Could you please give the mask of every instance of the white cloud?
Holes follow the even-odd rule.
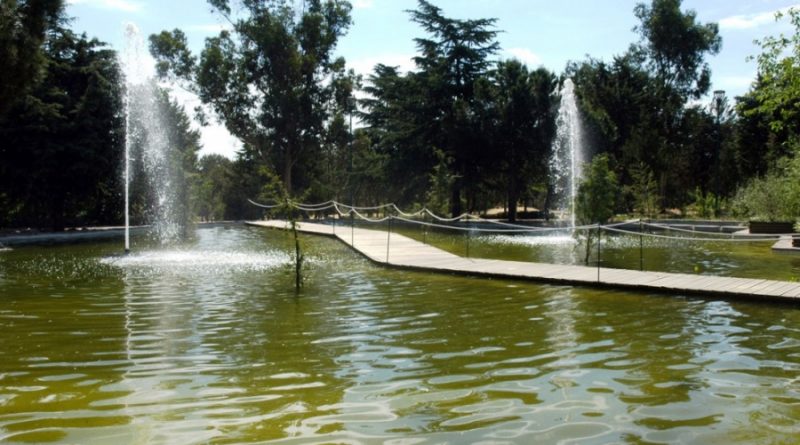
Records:
[[[380,63],[389,66],[399,66],[399,73],[405,73],[414,70],[416,67],[412,59],[415,56],[407,54],[383,54],[385,55],[374,56],[348,61],[348,67],[353,68],[356,73],[366,77],[373,72],[375,65]]]
[[[529,68],[533,68],[538,66],[542,64],[541,57],[530,50],[526,48],[507,48],[504,52],[512,57],[517,59],[526,64]]]
[[[355,0],[351,3],[355,9],[365,9],[372,8],[374,0]]]
[[[67,4],[74,5],[81,5],[79,4],[105,9],[116,10],[124,12],[140,12],[143,8],[143,4],[137,1],[125,0],[68,0]]]
[[[775,22],[775,14],[779,12],[784,13],[793,7],[800,7],[800,3],[792,6],[781,8],[777,10],[770,11],[752,14],[740,15],[736,15],[723,18],[719,21],[720,28],[724,30],[739,30],[750,29]]]

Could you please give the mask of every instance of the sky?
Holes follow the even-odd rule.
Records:
[[[497,57],[502,59],[517,58],[532,68],[543,66],[556,73],[562,73],[568,61],[585,60],[588,56],[608,61],[614,56],[622,53],[640,38],[633,29],[638,23],[633,13],[636,0],[430,0],[448,17],[462,19],[495,18],[501,50]],[[205,38],[213,36],[226,26],[225,20],[214,14],[205,0],[67,0],[67,15],[73,18],[72,29],[105,42],[115,49],[123,50],[126,23],[134,23],[144,37],[162,30],[179,28],[186,33],[191,48],[196,54],[202,49]],[[746,93],[756,73],[756,62],[746,60],[760,52],[753,40],[792,31],[787,21],[775,22],[775,12],[800,5],[797,0],[683,0],[682,9],[695,11],[700,22],[718,22],[722,42],[720,53],[707,59],[712,71],[712,90],[723,90],[732,97]],[[400,66],[404,70],[413,69],[412,57],[417,53],[413,39],[426,36],[418,25],[409,21],[407,10],[416,8],[417,0],[351,0],[353,23],[345,36],[340,39],[336,52],[347,60],[348,65],[366,77],[377,63]],[[233,158],[240,145],[220,124],[213,124],[201,129],[202,154],[217,153]],[[200,101],[176,87],[172,93],[190,112]]]

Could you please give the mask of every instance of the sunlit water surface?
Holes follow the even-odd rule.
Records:
[[[290,242],[281,232],[242,228],[198,230],[196,241],[183,247],[153,248],[140,241],[130,257],[117,257],[118,243],[17,249],[0,252],[0,442],[116,443],[479,443],[795,443],[800,434],[800,312],[794,307],[620,292],[392,271],[373,266],[332,240],[304,238],[309,269],[304,290],[295,294],[289,266]]]

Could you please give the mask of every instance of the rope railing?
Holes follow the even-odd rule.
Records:
[[[795,233],[789,233],[767,234],[769,235],[762,234],[740,233],[727,233],[703,231],[685,229],[662,223],[658,223],[642,222],[643,225],[668,231],[687,233],[700,233],[717,236],[732,237],[745,237],[763,238],[767,236],[774,237],[798,235]]]
[[[759,242],[774,241],[779,238],[800,238],[800,234],[795,233],[762,235],[712,232],[691,230],[675,227],[668,224],[647,222],[640,220],[631,220],[601,225],[596,224],[558,227],[535,227],[487,219],[466,213],[450,218],[439,216],[426,207],[414,212],[404,212],[394,203],[383,204],[374,206],[354,206],[332,200],[319,203],[302,203],[291,201],[287,202],[292,208],[307,212],[320,212],[333,209],[338,216],[352,216],[369,223],[380,223],[395,220],[410,224],[438,229],[477,233],[514,234],[541,234],[551,232],[573,232],[589,230],[598,230],[633,236],[683,241],[704,242]],[[654,233],[643,230],[646,228],[705,236],[673,236]],[[394,211],[397,215],[388,214],[380,218],[372,218],[361,212],[372,210]],[[252,204],[261,208],[273,210],[287,204],[263,204],[247,199]],[[491,228],[469,225],[470,223],[496,225],[504,228]],[[428,215],[434,221],[423,221],[412,218]],[[640,230],[628,230],[620,227],[637,224]],[[468,226],[446,224],[462,222]]]

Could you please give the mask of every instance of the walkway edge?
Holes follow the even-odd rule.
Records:
[[[785,281],[659,272],[645,272],[625,269],[599,268],[583,266],[471,258],[461,257],[393,232],[305,222],[301,222],[296,225],[299,232],[335,238],[378,265],[414,271],[443,273],[486,278],[531,281],[551,284],[654,292],[662,294],[733,298],[764,302],[779,302],[796,304],[800,302],[800,283]],[[286,221],[278,220],[263,221],[246,221],[247,225],[275,229],[286,230],[290,227]]]

